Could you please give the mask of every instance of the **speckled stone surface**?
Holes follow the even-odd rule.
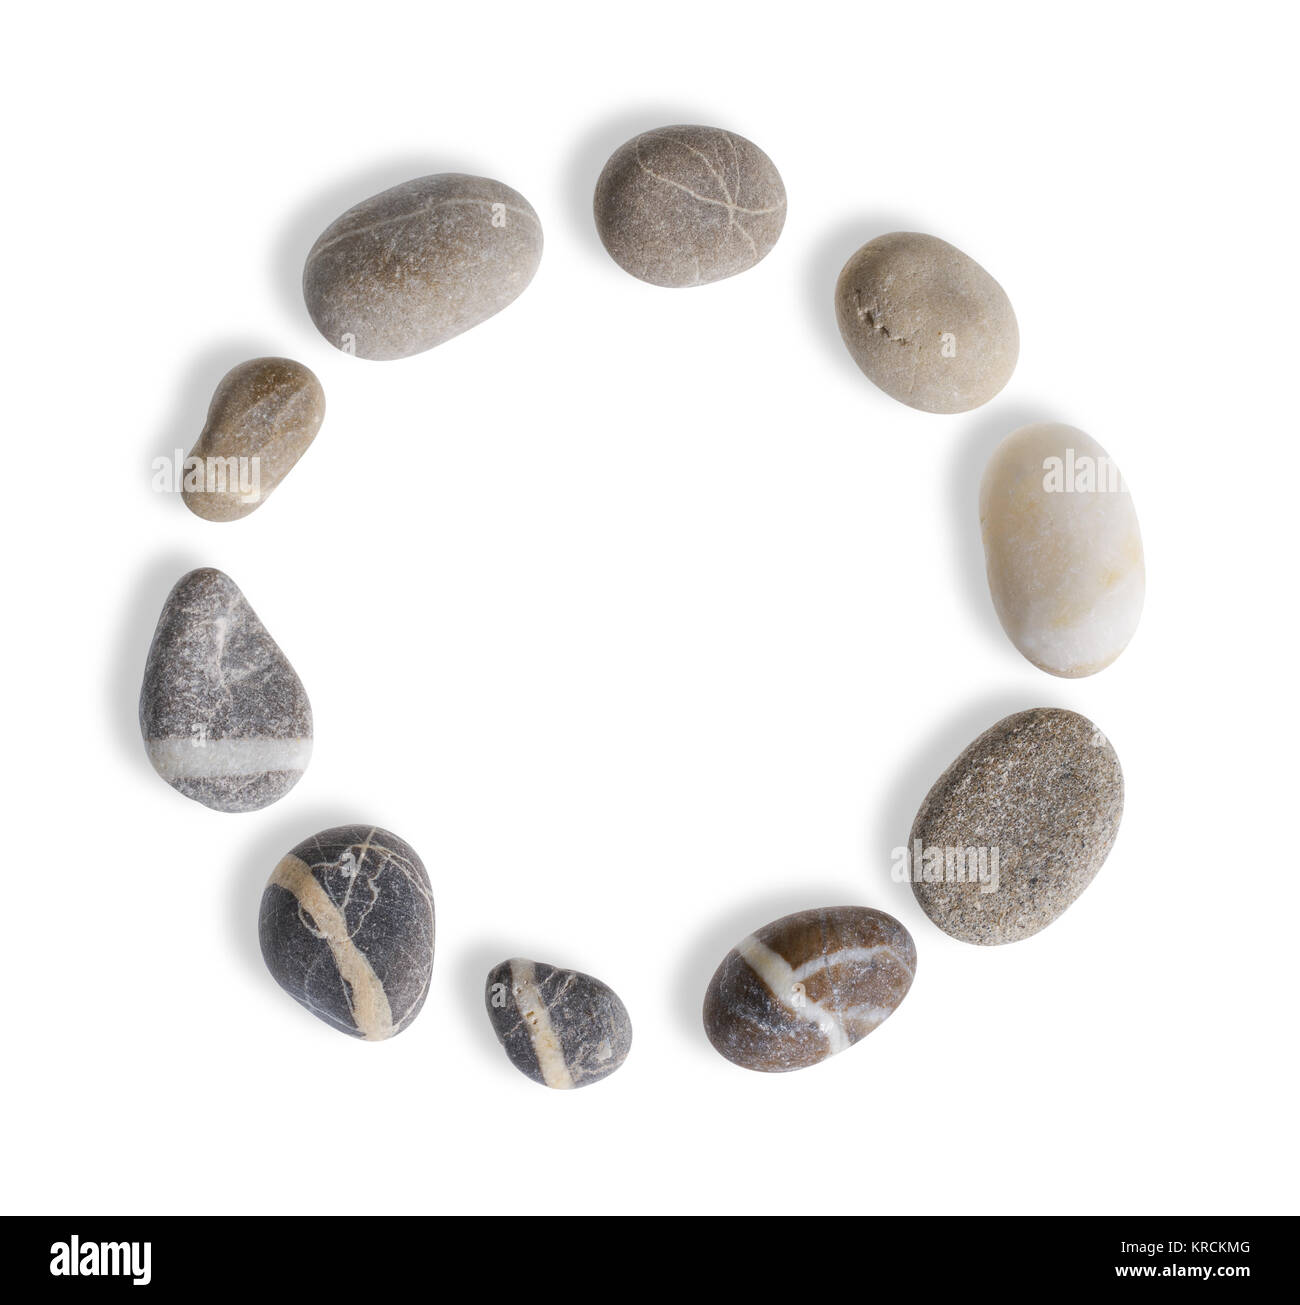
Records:
[[[312,745],[312,714],[308,697],[295,671],[232,580],[218,569],[204,568],[185,574],[168,595],[148,653],[139,706],[140,725],[149,757],[156,771],[180,793],[218,811],[233,812],[255,811],[277,800],[296,784],[307,765]]]
[[[276,982],[308,1010],[333,1028],[368,1041],[384,1040],[407,1028],[425,1003],[434,960],[435,918],[431,885],[422,862],[410,845],[389,831],[369,825],[355,824],[325,830],[299,843],[277,864],[263,893],[259,918],[259,936],[263,957]]]
[[[682,287],[706,284],[743,272],[763,259],[778,240],[786,217],[786,196],[781,177],[765,152],[736,133],[706,126],[676,125],[645,132],[624,144],[610,157],[597,182],[593,210],[600,238],[613,259],[633,276],[658,286]]]
[[[215,390],[204,427],[188,458],[205,464],[192,483],[188,473],[182,498],[193,513],[210,521],[231,521],[248,515],[261,505],[303,455],[316,436],[325,416],[325,395],[318,379],[309,368],[289,358],[265,357],[245,361],[230,370]]]
[[[543,244],[541,224],[531,205],[517,191],[493,179],[447,172],[415,179],[373,196],[344,213],[322,233],[307,256],[303,282],[307,308],[318,329],[335,347],[362,358],[384,360],[403,358],[428,350],[486,320],[510,304],[528,286],[539,266]]]
[[[1115,843],[1123,810],[1124,788],[1121,766],[1109,741],[1087,717],[1063,709],[1035,708],[1008,716],[980,735],[945,771],[923,801],[912,828],[908,854],[914,894],[930,919],[951,936],[974,944],[995,945],[1028,938],[1056,920],[1091,883]],[[997,872],[982,882],[962,872],[963,861],[953,850],[982,850]]]
[[[607,1077],[622,1065],[630,1049],[633,1029],[625,1006],[609,986],[587,974],[521,958],[502,961],[488,975],[485,991],[487,1012],[494,1031],[512,1064],[533,1081],[556,1090],[583,1087]]]
[[[1136,631],[1145,596],[1144,554],[1135,506],[1121,475],[1101,445],[1079,429],[1056,423],[1037,423],[1012,432],[995,450],[981,479],[979,511],[990,592],[1001,624],[1016,648],[1037,667],[1060,677],[1083,677],[1104,669],[1120,655]]]
[[[843,341],[861,370],[885,393],[911,407],[933,413],[960,413],[990,401],[1009,381],[1018,359],[1019,337],[1016,317],[1002,287],[976,262],[944,240],[926,234],[899,232],[877,237],[860,248],[843,267],[835,292],[836,315]]]
[[[809,1067],[855,1044],[879,1026],[898,1007],[911,986],[916,967],[916,950],[910,934],[899,921],[879,910],[854,905],[800,911],[767,924],[742,940],[724,959],[707,988],[703,1011],[705,1031],[715,1049],[733,1063],[755,1071],[782,1072]]]

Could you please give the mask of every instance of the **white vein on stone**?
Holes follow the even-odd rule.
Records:
[[[755,935],[749,935],[735,948],[741,957],[767,986],[781,1005],[798,1018],[814,1024],[827,1039],[830,1054],[838,1053],[851,1045],[839,1013],[802,994],[796,996],[800,980],[786,959],[763,943]]]
[[[536,983],[534,966],[530,961],[516,960],[511,963],[512,993],[528,1033],[545,1085],[552,1088],[563,1089],[573,1088],[575,1084],[564,1056],[560,1040],[554,1029],[547,1006]]]
[[[383,1040],[395,1032],[391,1009],[383,986],[367,958],[354,942],[343,914],[305,862],[291,854],[282,859],[273,872],[269,882],[290,892],[299,903],[299,913],[305,926],[327,943],[344,984],[350,1011],[358,1031],[366,1040]]]

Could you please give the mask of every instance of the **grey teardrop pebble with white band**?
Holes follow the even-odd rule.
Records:
[[[165,603],[148,653],[139,706],[140,723],[148,756],[157,773],[181,794],[216,810],[231,812],[255,811],[276,801],[298,783],[311,755],[313,731],[311,706],[301,681],[234,581],[217,569],[205,568],[189,572],[176,584]]]
[[[625,1006],[609,986],[587,974],[521,958],[502,961],[488,975],[485,992],[486,1008],[494,1030],[512,1064],[530,1079],[549,1088],[566,1089],[586,1086],[608,1076],[621,1066],[630,1049],[633,1028]]]

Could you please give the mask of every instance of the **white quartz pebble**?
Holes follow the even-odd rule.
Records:
[[[1135,507],[1117,467],[1097,442],[1080,430],[1058,423],[1036,423],[1016,430],[1002,441],[988,462],[980,488],[979,510],[989,585],[999,620],[1017,649],[1038,668],[1061,677],[1083,677],[1104,669],[1120,655],[1135,631],[1143,605],[1145,586],[1143,550]]]

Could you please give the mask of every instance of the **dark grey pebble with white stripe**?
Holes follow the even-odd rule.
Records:
[[[156,772],[181,794],[223,813],[260,810],[282,797],[300,780],[310,757],[313,739],[312,708],[298,675],[233,580],[218,569],[202,568],[182,576],[166,600],[147,658],[139,705],[139,719],[147,753]]]
[[[484,997],[492,1027],[512,1064],[534,1082],[560,1090],[586,1086],[608,1076],[622,1065],[630,1049],[633,1032],[629,1015],[621,1000],[608,985],[587,974],[521,958],[502,961],[488,975]]]
[[[390,832],[372,825],[356,824],[327,829],[299,843],[278,862],[263,893],[259,919],[259,937],[264,960],[279,985],[314,1015],[340,1031],[371,1041],[385,1040],[406,1028],[422,1008],[429,988],[434,956],[435,919],[432,889],[423,864],[411,845]]]

